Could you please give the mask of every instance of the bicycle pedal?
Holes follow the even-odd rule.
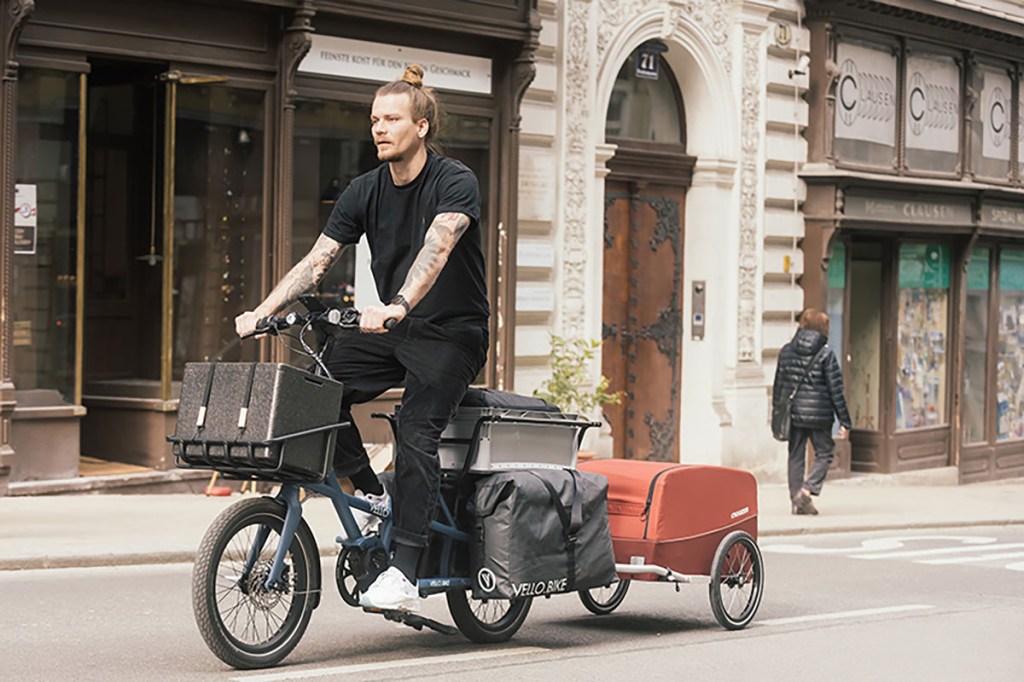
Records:
[[[364,611],[381,614],[388,620],[406,625],[418,631],[422,631],[424,627],[444,635],[453,636],[458,634],[458,629],[452,626],[447,625],[426,617],[398,610],[392,610],[372,609],[368,607],[363,607]]]

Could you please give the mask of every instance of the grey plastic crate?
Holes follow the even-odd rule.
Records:
[[[169,438],[179,467],[214,469],[230,475],[277,480],[315,481],[321,479],[328,468],[336,432],[329,430],[267,444],[271,440],[338,423],[342,397],[342,384],[331,379],[312,375],[289,365],[268,363],[188,363],[185,368],[175,434]],[[251,372],[252,379],[251,397],[244,421],[240,416]],[[197,424],[209,384],[210,393],[201,427]]]
[[[523,468],[574,468],[576,464],[580,428],[587,423],[573,415],[559,413],[486,407],[482,408],[460,407],[442,435],[439,450],[441,468],[445,470],[462,470],[470,447],[475,427],[480,419],[504,418],[510,421],[484,421],[480,427],[478,452],[468,470],[477,473]],[[529,419],[530,423],[515,422],[516,419]]]

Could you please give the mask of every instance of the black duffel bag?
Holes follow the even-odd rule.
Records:
[[[473,594],[476,599],[524,597],[568,592],[608,585],[617,581],[607,511],[607,479],[600,475],[564,469],[538,469],[498,473],[481,480],[477,485],[475,499],[475,540],[473,556]]]

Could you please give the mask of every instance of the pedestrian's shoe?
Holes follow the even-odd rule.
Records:
[[[421,606],[421,601],[417,587],[413,585],[398,568],[391,566],[382,573],[378,577],[360,597],[360,606],[384,610],[398,610],[410,613],[418,613]]]
[[[800,490],[793,499],[792,513],[796,515],[818,515],[818,511],[814,505],[810,495]]]
[[[359,528],[361,534],[365,536],[375,531],[379,528],[381,522],[381,518],[373,514],[352,507],[352,512]],[[386,509],[390,509],[390,497],[386,490],[381,495],[367,494],[357,491],[354,495],[365,500],[374,506],[380,506]]]

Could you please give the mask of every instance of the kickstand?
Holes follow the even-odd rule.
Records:
[[[385,610],[363,607],[363,610],[369,613],[378,613],[384,616],[388,620],[406,625],[420,631],[425,627],[438,633],[450,636],[457,635],[459,631],[456,628],[422,616],[398,610]]]

